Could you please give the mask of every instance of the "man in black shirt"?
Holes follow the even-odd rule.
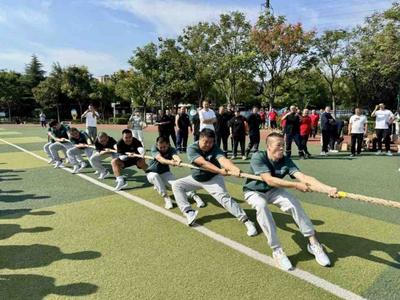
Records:
[[[262,125],[262,121],[260,116],[258,112],[258,108],[257,107],[253,107],[252,113],[247,119],[249,130],[249,139],[250,141],[246,150],[246,157],[248,157],[250,153],[250,152],[253,148],[255,153],[258,149],[260,141],[260,126]]]
[[[331,107],[327,106],[324,111],[321,115],[321,123],[322,145],[322,149],[321,154],[322,156],[326,156],[328,151],[328,144],[330,143],[332,135],[336,135],[337,129],[336,122],[330,112],[331,112]]]
[[[186,107],[182,106],[179,113],[177,114],[175,123],[178,129],[177,136],[177,150],[181,152],[186,152],[189,130],[192,132],[192,126],[190,122],[189,116],[188,116]]]
[[[286,155],[289,159],[291,156],[291,151],[292,141],[294,140],[299,152],[299,156],[304,157],[304,155],[300,141],[300,117],[297,113],[297,108],[293,104],[290,108],[289,113],[288,113],[282,117],[282,120],[286,120],[285,129],[285,137],[286,151]]]
[[[216,117],[217,121],[214,125],[215,129],[216,139],[216,144],[220,149],[221,142],[222,140],[224,154],[226,158],[227,156],[228,149],[227,144],[228,138],[230,133],[228,123],[231,118],[230,116],[225,110],[223,106],[220,106],[219,109],[218,113],[216,113]]]
[[[201,107],[197,108],[197,109],[195,113],[191,114],[191,121],[193,128],[193,136],[194,142],[198,141],[199,140],[200,128],[200,123],[199,112],[202,108]]]
[[[237,109],[236,108],[235,115],[229,122],[230,132],[233,139],[234,144],[233,147],[233,154],[232,159],[236,159],[238,144],[240,144],[241,152],[243,160],[244,159],[246,159],[245,152],[245,147],[246,127],[247,125],[246,118],[239,113],[241,112]]]
[[[158,112],[158,116],[157,116],[155,125],[158,126],[158,130],[159,136],[167,136],[168,131],[169,117],[166,116],[163,110],[159,110]]]
[[[229,104],[227,105],[227,109],[226,111],[228,123],[229,123],[229,122],[235,115],[234,109],[233,108],[231,104]],[[230,138],[232,151],[233,153],[234,144],[232,135]]]
[[[139,155],[144,155],[145,151],[141,142],[132,136],[132,132],[128,129],[124,129],[122,132],[122,139],[118,141],[117,146],[118,158],[113,159],[111,163],[115,177],[116,177],[117,183],[115,190],[118,191],[127,186],[123,176],[121,176],[121,170],[135,165],[138,169],[146,170],[148,166],[143,158],[134,156],[134,154]]]
[[[113,152],[116,148],[116,144],[117,144],[116,140],[112,137],[108,136],[105,132],[100,132],[94,143],[95,147],[95,151],[90,158],[90,163],[95,170],[96,170],[95,174],[99,174],[98,179],[104,179],[110,175],[109,171],[103,166],[101,162],[102,158],[109,156],[113,158],[117,158],[119,156]]]
[[[176,139],[175,124],[175,116],[170,113],[172,112],[168,109],[167,108],[165,115],[166,113],[166,119],[168,120],[168,124],[166,126],[167,132],[167,136],[169,139],[170,135],[173,142],[175,147],[177,147]]]
[[[73,169],[72,173],[74,174],[78,173],[87,166],[82,157],[82,155],[84,152],[89,160],[93,152],[93,148],[88,146],[92,144],[92,140],[86,132],[80,131],[74,127],[70,129],[70,140],[73,145],[73,147],[67,150],[67,155],[69,162],[73,165]]]

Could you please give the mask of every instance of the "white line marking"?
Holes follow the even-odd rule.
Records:
[[[269,256],[261,253],[253,249],[212,231],[201,225],[197,225],[197,226],[191,228],[245,255],[272,267],[277,268],[273,259]],[[295,270],[286,272],[289,274],[305,281],[330,293],[343,299],[366,299],[352,292],[306,271],[296,268]],[[75,174],[78,176],[98,186],[113,192],[133,201],[161,214],[186,225],[186,218],[171,212],[146,200],[123,191],[114,191],[114,188],[88,176],[83,174]],[[0,138],[1,141],[39,159],[43,161],[47,161],[46,159],[34,153]],[[64,167],[63,170],[70,172],[73,170]],[[278,270],[282,271],[279,267]]]

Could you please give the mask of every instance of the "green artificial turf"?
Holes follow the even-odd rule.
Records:
[[[47,295],[83,295],[104,299],[172,298],[253,299],[276,297],[310,299],[330,296],[323,291],[289,275],[261,264],[169,219],[66,172],[54,169],[42,161],[0,142],[0,229],[0,259],[3,263],[0,284],[0,298],[25,298],[27,292],[20,286],[28,286],[33,299],[41,299]],[[371,205],[347,199],[343,200],[331,199],[322,194],[293,192],[299,199],[315,225],[321,241],[325,245],[334,266],[330,268],[320,268],[306,250],[306,242],[289,216],[271,206],[281,242],[294,265],[340,286],[371,299],[400,298],[398,273],[400,268],[400,226],[399,210]],[[342,190],[399,201],[400,189],[399,157],[377,157],[368,154],[356,159],[349,159],[347,154],[341,154],[303,161],[293,158],[302,171]],[[252,239],[245,235],[245,227],[226,212],[211,197],[200,189],[199,194],[209,205],[200,211],[197,222],[214,231],[263,253],[271,254],[262,233]],[[13,132],[0,137],[45,157],[42,150],[44,129],[28,128],[0,130],[4,133]],[[162,199],[147,182],[143,172],[133,168],[125,171],[129,184],[127,192],[162,206]],[[244,202],[241,189],[244,180],[227,177],[227,186],[230,193],[245,209],[251,219],[255,220],[255,212]],[[65,259],[64,253],[88,251],[80,254],[86,259]],[[177,178],[189,174],[189,169],[173,168]],[[146,133],[146,149],[151,146],[156,133]],[[237,164],[245,171],[249,169],[248,161],[236,160]],[[111,186],[115,185],[114,178],[102,181]],[[312,153],[318,154],[318,146],[310,146]],[[85,169],[84,174],[95,178],[90,169]],[[118,137],[118,130],[108,130],[114,137]],[[173,212],[180,214],[178,209],[174,207]]]

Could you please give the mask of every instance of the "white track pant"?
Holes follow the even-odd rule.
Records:
[[[154,185],[155,190],[163,197],[167,196],[167,187],[171,187],[173,183],[176,179],[175,175],[170,172],[165,172],[161,174],[159,174],[155,172],[151,172],[147,173],[147,178],[150,183]],[[186,193],[186,195],[191,198],[195,195],[195,191],[190,191]]]
[[[73,147],[67,150],[67,154],[69,161],[72,165],[76,165],[82,162],[83,161],[82,154],[84,154],[85,153],[89,160],[93,152],[93,149],[88,147],[86,148],[79,148]]]
[[[66,142],[62,143],[58,142],[55,142],[50,145],[49,145],[48,149],[52,158],[57,161],[61,160],[58,154],[58,151],[60,151],[64,152],[65,157],[67,157],[67,150],[73,147],[73,144],[70,142]],[[46,143],[45,147],[47,145]]]
[[[282,211],[290,213],[299,228],[301,233],[306,237],[314,235],[315,231],[312,222],[306,214],[299,201],[292,195],[285,190],[280,188],[274,188],[265,193],[250,191],[244,193],[245,199],[257,212],[257,220],[267,239],[269,246],[273,249],[280,248],[280,243],[276,231],[276,225],[272,215],[268,208],[268,204],[273,204],[279,207]]]
[[[101,154],[98,152],[94,152],[90,157],[89,161],[92,167],[93,168],[100,173],[102,173],[106,172],[106,168],[102,165],[102,159],[107,158],[105,157],[110,157],[114,158],[118,157],[118,154],[114,153],[109,153]]]
[[[177,180],[172,183],[172,189],[177,203],[181,211],[184,213],[192,209],[190,203],[188,202],[186,192],[190,191],[194,191],[200,189],[204,189],[216,200],[230,213],[238,219],[238,220],[243,222],[248,220],[247,215],[237,202],[233,200],[226,190],[225,184],[223,176],[219,175],[214,176],[211,180],[204,182],[200,182],[196,180],[190,175],[188,176]]]
[[[143,131],[141,130],[131,130],[132,132],[133,137],[134,137],[140,141],[142,144],[144,148],[144,142]]]

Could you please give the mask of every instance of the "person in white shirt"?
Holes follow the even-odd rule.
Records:
[[[386,153],[388,156],[392,156],[390,149],[390,132],[389,128],[394,119],[394,114],[389,110],[385,110],[385,104],[381,103],[376,106],[374,111],[372,112],[371,117],[376,117],[375,129],[378,141],[378,150],[376,154],[378,155],[382,153],[382,142],[384,140]]]
[[[131,116],[128,121],[128,128],[131,129],[133,136],[133,137],[137,139],[142,143],[142,144],[144,148],[144,143],[143,128],[147,127],[146,126],[146,125],[142,120],[140,113],[138,110],[135,110],[135,111]]]
[[[95,140],[97,136],[97,118],[100,117],[99,113],[97,112],[92,104],[91,103],[88,107],[88,109],[82,114],[82,118],[86,118],[86,125],[87,133],[92,140]]]
[[[39,116],[41,127],[45,128],[46,126],[46,116],[43,112],[42,110],[39,115]]]
[[[209,107],[209,103],[206,99],[204,102],[203,100],[203,109],[201,109],[199,113],[200,125],[200,132],[204,129],[206,128],[215,131],[215,129],[213,124],[217,121],[215,112],[211,109]]]
[[[367,119],[365,115],[362,115],[361,109],[356,107],[354,115],[350,117],[348,130],[348,134],[351,135],[351,157],[354,157],[356,154],[359,155],[361,154],[361,149],[364,135],[365,136],[367,136],[368,128]],[[356,145],[357,143],[357,147],[356,149]]]

